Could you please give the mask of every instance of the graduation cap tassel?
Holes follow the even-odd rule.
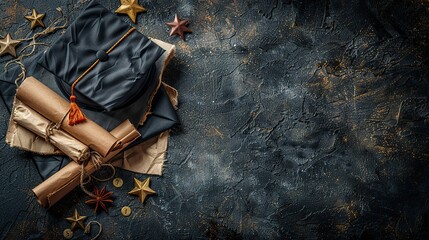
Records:
[[[74,81],[71,87],[70,106],[69,115],[69,119],[68,124],[72,126],[83,122],[86,120],[86,117],[82,111],[79,107],[76,102],[76,97],[74,94],[74,89],[76,85],[90,70],[93,66],[91,66],[89,70],[88,68],[79,78]]]
[[[71,97],[70,95],[70,104],[69,121],[69,125],[73,125],[81,123],[85,121],[86,119],[86,117],[79,107],[76,102],[76,96],[72,95]]]

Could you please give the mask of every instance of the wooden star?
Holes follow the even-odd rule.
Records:
[[[7,54],[9,54],[13,56],[14,57],[16,57],[16,51],[15,47],[20,43],[20,41],[12,39],[9,33],[8,33],[5,38],[1,39],[0,40],[0,56]]]
[[[170,36],[174,35],[174,34],[178,35],[184,40],[185,40],[184,35],[185,32],[191,33],[192,31],[187,26],[189,23],[189,19],[181,20],[178,18],[177,14],[175,14],[175,18],[173,22],[169,22],[165,24],[171,27]]]
[[[38,26],[45,28],[45,26],[43,22],[43,18],[45,17],[45,14],[38,14],[35,9],[32,9],[32,14],[28,16],[25,16],[25,18],[31,22],[31,29],[33,29]]]
[[[115,13],[122,14],[126,14],[129,16],[133,23],[136,23],[136,19],[137,13],[144,12],[147,10],[142,6],[138,4],[138,0],[121,0],[121,5],[115,12]]]
[[[80,228],[85,229],[84,223],[83,223],[87,217],[88,216],[80,216],[78,212],[76,208],[72,216],[65,219],[70,222],[71,222],[71,226],[70,229],[74,231],[75,229],[79,227]]]
[[[149,187],[150,181],[150,177],[142,181],[137,180],[139,179],[134,178],[134,189],[132,189],[129,193],[129,194],[134,195],[138,195],[139,197],[140,202],[143,203],[145,199],[148,195],[152,195],[157,193],[152,189]]]
[[[110,198],[113,193],[114,192],[107,192],[106,187],[104,187],[100,190],[96,187],[94,187],[94,192],[95,197],[90,197],[92,198],[88,200],[84,203],[91,205],[94,205],[95,211],[96,213],[99,209],[100,206],[105,212],[108,212],[107,208],[107,204],[109,203],[113,203],[113,200],[111,199]]]

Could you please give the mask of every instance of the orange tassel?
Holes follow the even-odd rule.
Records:
[[[79,107],[76,103],[76,98],[73,94],[71,97],[70,95],[70,104],[69,121],[69,125],[75,125],[84,122],[86,119],[86,117]]]

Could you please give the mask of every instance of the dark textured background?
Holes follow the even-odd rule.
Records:
[[[30,190],[41,180],[26,152],[10,148],[3,142],[8,120],[7,112],[0,105],[0,194],[0,236],[7,239],[59,239],[69,224],[64,220],[76,208],[91,220],[99,220],[104,226],[102,239],[187,239],[191,238],[256,239],[429,239],[429,233],[429,127],[428,72],[429,4],[428,0],[246,0],[139,0],[149,11],[138,16],[137,28],[146,35],[176,44],[177,56],[168,68],[165,79],[180,91],[180,107],[178,111],[184,126],[171,136],[164,177],[153,177],[152,186],[158,193],[143,205],[125,193],[133,187],[132,176],[146,177],[123,171],[117,173],[126,183],[117,191],[110,183],[106,186],[116,194],[115,206],[108,212],[95,215],[84,202],[87,198],[78,188],[47,212],[38,205]],[[23,17],[33,8],[46,13],[45,24],[56,17],[55,8],[60,6],[71,21],[85,5],[87,1],[69,0],[20,1],[2,0],[0,4],[0,36],[10,32],[15,39],[29,36],[29,24]],[[191,20],[190,28],[194,31],[184,43],[177,37],[169,37],[165,22],[172,21],[175,13]],[[118,210],[128,204],[134,212],[130,217],[124,219]],[[119,0],[101,1],[112,12],[119,6]],[[40,40],[49,43],[61,33]],[[81,239],[85,234],[80,230],[74,234]],[[1,57],[3,65],[10,57]]]

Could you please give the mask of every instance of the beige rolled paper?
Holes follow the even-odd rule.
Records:
[[[9,124],[5,140],[7,144],[13,147],[23,150],[28,151],[42,155],[59,155],[63,154],[58,148],[51,144],[46,142],[45,139],[37,135],[23,127],[19,125],[13,120],[11,115],[9,120]],[[16,97],[14,101],[16,103]]]
[[[70,126],[67,120],[70,103],[33,77],[27,77],[17,89],[16,98],[46,118],[55,123],[61,123],[61,129],[68,133],[104,157],[111,151],[119,146],[120,142],[114,136],[97,124],[88,119],[84,122],[78,125]]]
[[[43,138],[47,139],[51,144],[58,148],[61,152],[65,154],[73,160],[79,162],[84,160],[88,158],[90,153],[90,149],[85,145],[67,133],[60,129],[57,129],[51,125],[53,123],[23,103],[16,99],[14,105],[12,114],[12,118],[15,122],[21,126]]]
[[[75,162],[70,162],[70,163],[33,189],[32,190],[37,198],[39,203],[44,207],[48,208],[52,206],[72,190],[80,184],[81,165]],[[110,133],[117,138],[123,143],[118,150],[116,149],[109,153],[106,157],[102,159],[103,163],[106,163],[127,146],[135,140],[140,137],[140,133],[135,128],[129,121],[126,121],[111,131]],[[85,174],[91,174],[96,170],[91,160],[85,167]]]

